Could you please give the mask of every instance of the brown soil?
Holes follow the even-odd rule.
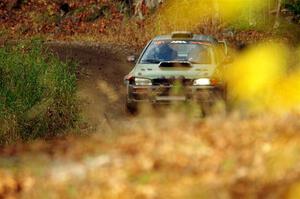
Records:
[[[129,72],[132,67],[126,60],[126,56],[130,54],[130,50],[126,50],[126,47],[119,46],[91,44],[73,43],[56,43],[47,44],[52,51],[59,56],[60,59],[65,60],[73,60],[79,64],[77,75],[78,81],[78,94],[81,100],[83,117],[91,126],[97,129],[110,128],[121,120],[124,120],[126,114],[124,110],[125,88],[123,81],[124,76]]]

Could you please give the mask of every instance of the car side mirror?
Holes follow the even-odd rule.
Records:
[[[131,55],[127,57],[127,61],[131,63],[135,63],[136,61],[136,56],[135,55]]]

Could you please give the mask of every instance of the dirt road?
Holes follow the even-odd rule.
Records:
[[[95,128],[98,129],[110,127],[121,119],[124,120],[126,115],[124,108],[124,102],[125,88],[123,81],[124,76],[129,72],[132,67],[126,60],[126,56],[132,52],[124,47],[120,46],[90,44],[72,43],[48,43],[49,48],[63,60],[71,60],[77,62],[79,66],[77,74],[78,80],[78,94],[82,102],[82,110],[83,118],[86,118],[87,122]]]

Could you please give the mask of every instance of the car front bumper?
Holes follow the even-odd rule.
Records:
[[[221,85],[215,86],[185,86],[179,89],[172,86],[142,86],[128,85],[127,89],[128,95],[127,94],[128,101],[133,102],[149,102],[157,104],[166,104],[178,101],[183,101],[182,102],[186,101],[205,102],[214,102],[218,100],[226,100],[226,91],[225,86]]]

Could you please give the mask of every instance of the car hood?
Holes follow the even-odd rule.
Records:
[[[162,77],[167,78],[176,78],[183,77],[187,79],[193,79],[205,77],[211,77],[214,73],[216,69],[216,65],[212,64],[191,64],[191,67],[184,67],[180,68],[176,67],[159,67],[160,64],[137,64],[135,68],[131,73],[133,76],[138,77],[143,77],[151,79],[160,78]]]

